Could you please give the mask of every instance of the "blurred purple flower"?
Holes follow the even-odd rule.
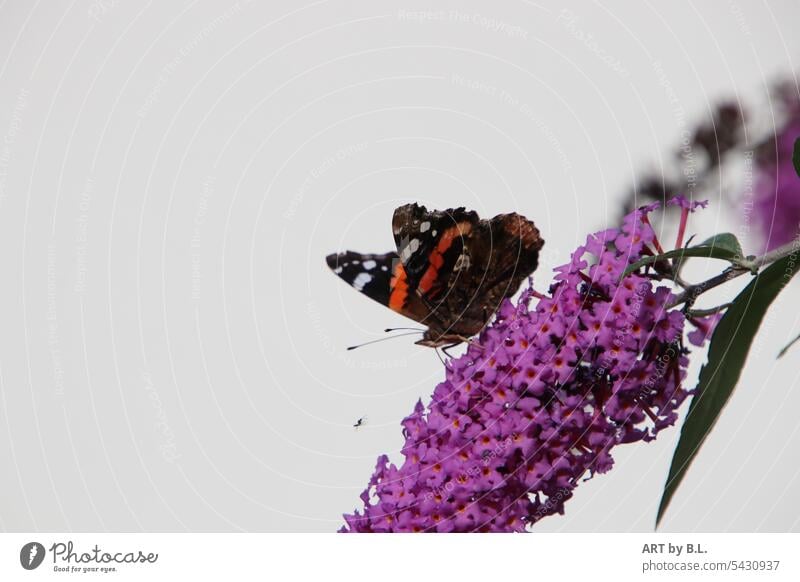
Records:
[[[800,179],[795,171],[792,160],[794,142],[800,135],[800,109],[795,102],[795,107],[789,109],[790,117],[774,139],[765,144],[763,155],[757,157],[753,179],[753,213],[756,224],[768,251],[794,240],[800,232]]]
[[[445,380],[436,387],[427,411],[420,401],[403,423],[405,460],[399,468],[383,454],[363,495],[364,510],[345,516],[344,532],[521,532],[545,516],[561,512],[579,482],[613,467],[612,448],[617,444],[653,440],[660,430],[675,423],[678,409],[690,393],[682,386],[688,360],[683,338],[686,320],[682,311],[665,307],[673,296],[668,286],[658,286],[658,272],[634,273],[620,280],[625,267],[661,247],[646,216],[658,203],[626,215],[621,228],[594,233],[572,254],[571,262],[558,268],[547,296],[526,289],[516,306],[506,299],[492,322],[463,356],[449,362]],[[698,320],[698,332],[692,332],[692,343],[704,342],[717,318]],[[685,215],[697,205],[678,200]],[[534,308],[529,306],[533,297],[539,298]]]

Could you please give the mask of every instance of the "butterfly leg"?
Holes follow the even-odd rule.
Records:
[[[441,348],[443,353],[445,353],[448,357],[452,359],[453,355],[446,351],[458,345],[462,342],[456,342],[451,344],[450,344]]]

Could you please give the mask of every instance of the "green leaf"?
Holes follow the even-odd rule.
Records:
[[[793,156],[793,162],[794,168],[798,176],[800,177],[800,138],[797,138],[794,143]]]
[[[800,268],[800,260],[792,254],[775,262],[758,274],[736,298],[717,325],[710,344],[707,363],[701,369],[696,393],[691,402],[672,461],[658,511],[656,525],[660,522],[674,494],[706,437],[711,430],[737,384],[752,342],[768,308],[778,294]]]
[[[712,247],[719,247],[730,251],[736,254],[739,258],[743,258],[744,256],[743,250],[740,243],[735,235],[731,233],[720,233],[710,238],[699,245],[699,246]]]
[[[732,252],[739,261],[745,257],[740,243],[735,235],[731,233],[721,233],[711,237],[699,245],[699,247],[718,247]],[[683,266],[683,259],[674,259],[674,268],[676,273],[680,273]]]
[[[784,356],[792,346],[800,340],[800,335],[796,337],[780,351],[776,359],[778,359]]]
[[[676,258],[680,261],[686,258],[693,257],[701,257],[721,259],[736,263],[741,259],[741,255],[723,246],[713,246],[697,245],[699,246],[676,249],[664,253],[659,255],[646,257],[628,266],[621,277],[624,277],[644,266],[665,260]]]

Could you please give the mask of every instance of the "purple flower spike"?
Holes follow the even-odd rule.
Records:
[[[450,360],[445,380],[437,386],[427,410],[420,402],[403,424],[405,460],[398,467],[382,455],[363,496],[364,508],[346,517],[342,532],[523,532],[543,517],[562,512],[578,483],[613,467],[612,448],[621,443],[653,440],[659,431],[675,423],[677,411],[690,393],[683,386],[688,360],[683,338],[686,319],[680,310],[665,307],[674,295],[653,276],[634,273],[620,280],[625,267],[640,259],[655,236],[646,218],[651,208],[637,210],[626,218],[623,228],[598,232],[574,252],[570,262],[556,269],[556,277],[546,296],[526,289],[516,305],[506,299],[493,321],[459,359]],[[701,321],[691,338],[695,344],[705,342],[717,316]]]

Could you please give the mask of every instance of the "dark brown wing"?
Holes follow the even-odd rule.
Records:
[[[488,237],[493,241],[488,250],[482,242],[474,252],[479,262],[487,265],[485,281],[483,287],[484,307],[491,308],[493,314],[503,299],[516,293],[523,281],[534,272],[538,265],[539,254],[544,244],[539,231],[534,224],[523,216],[515,213],[497,215],[490,220],[482,223],[481,229],[491,234],[481,234],[483,241]]]
[[[465,239],[464,248],[453,264],[446,286],[447,290],[435,306],[435,314],[441,322],[441,332],[469,337],[480,331],[498,308],[504,298],[512,296],[519,288],[522,281],[537,268],[539,253],[544,243],[538,230],[533,223],[519,214],[511,213],[496,216],[490,220],[481,220]],[[442,314],[449,314],[447,319],[441,318]]]

